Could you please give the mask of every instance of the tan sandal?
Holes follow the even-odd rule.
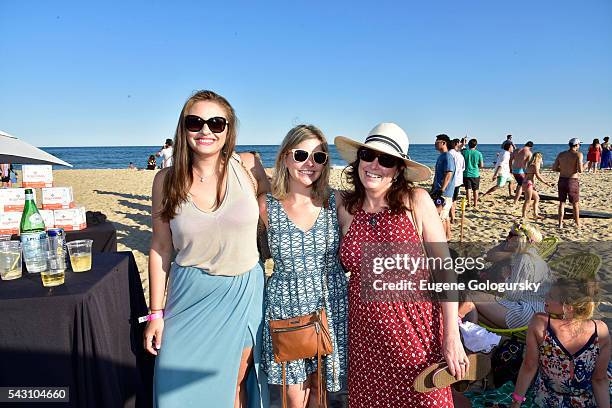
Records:
[[[433,385],[437,388],[444,388],[459,381],[476,381],[485,377],[491,371],[491,361],[490,356],[480,353],[468,354],[469,366],[465,376],[461,380],[457,380],[450,372],[446,364],[433,373],[432,378]]]
[[[413,383],[413,387],[415,391],[422,393],[430,392],[437,389],[444,388],[458,381],[454,376],[450,375],[450,372],[445,361],[432,364],[423,370],[415,379]],[[490,356],[481,353],[467,354],[469,362],[469,368],[465,377],[460,381],[475,381],[484,378],[490,372],[491,364]]]

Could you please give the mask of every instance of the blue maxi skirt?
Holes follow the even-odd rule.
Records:
[[[248,408],[268,408],[267,378],[260,368],[261,357],[264,277],[262,267],[258,264],[247,273],[237,276],[213,276],[198,268],[173,265],[170,273],[161,348],[155,361],[154,386],[154,405],[159,408],[178,407],[206,407],[233,408],[235,397],[240,361],[244,347],[253,347],[254,367],[249,371],[247,379]]]

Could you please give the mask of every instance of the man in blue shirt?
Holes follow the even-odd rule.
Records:
[[[451,229],[449,219],[449,214],[452,204],[452,199],[454,191],[454,184],[455,162],[453,158],[448,152],[450,144],[450,138],[445,134],[436,135],[435,147],[440,153],[436,163],[434,180],[431,194],[437,206],[439,214],[445,228],[447,240],[451,240]]]

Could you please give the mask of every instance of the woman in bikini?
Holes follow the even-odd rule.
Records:
[[[543,157],[540,152],[536,152],[529,161],[526,169],[525,180],[522,185],[522,188],[525,195],[525,198],[522,211],[522,219],[526,218],[527,209],[531,200],[533,199],[533,203],[534,219],[540,219],[538,208],[540,198],[539,195],[535,189],[535,182],[536,178],[548,186],[553,186],[541,177],[540,169],[543,162]]]

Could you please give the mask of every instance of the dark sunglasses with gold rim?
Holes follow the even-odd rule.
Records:
[[[198,132],[202,130],[206,124],[212,133],[221,133],[225,130],[228,123],[226,119],[222,117],[213,117],[208,119],[204,119],[196,115],[187,115],[184,120],[185,126],[188,131],[194,132]]]
[[[328,153],[321,151],[310,152],[302,149],[291,149],[290,152],[292,155],[294,161],[299,163],[307,161],[312,154],[313,161],[317,164],[322,165],[326,163],[328,159]]]

